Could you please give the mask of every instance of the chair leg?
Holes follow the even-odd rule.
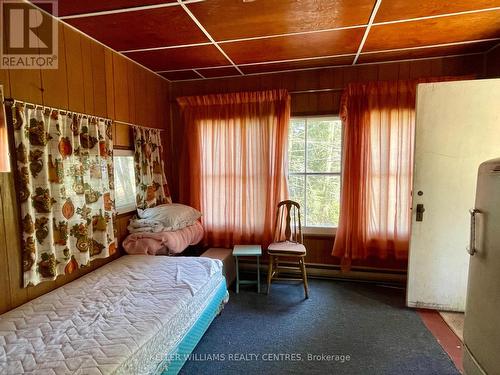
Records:
[[[304,284],[305,297],[307,300],[308,296],[308,290],[307,275],[303,257],[301,257],[300,259],[299,257],[299,262],[302,273],[303,282]]]
[[[273,273],[273,269],[274,257],[271,255],[269,255],[269,261],[268,259],[269,265],[268,269],[267,286],[267,294],[269,294],[271,286],[271,282]]]

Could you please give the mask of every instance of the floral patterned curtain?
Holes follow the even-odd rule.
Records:
[[[29,104],[16,101],[8,110],[14,130],[18,176],[17,186],[20,204],[23,236],[22,241],[24,281],[24,286],[31,286],[47,280],[53,280],[59,275],[68,274],[80,267],[87,266],[92,259],[108,257],[116,251],[116,242],[114,230],[114,198],[112,126],[109,120]]]
[[[164,171],[163,152],[163,148],[161,144],[160,130],[134,127],[135,155],[135,170],[137,190],[137,207],[142,209],[155,206],[166,203],[172,203],[167,182]]]

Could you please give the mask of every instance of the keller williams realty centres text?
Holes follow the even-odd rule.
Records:
[[[226,353],[203,353],[199,354],[195,353],[187,354],[182,354],[179,353],[170,355],[168,359],[172,361],[221,361],[219,362],[228,361],[239,361],[243,362],[248,361],[291,361],[295,362],[306,361],[313,361],[336,362],[342,363],[351,361],[351,356],[344,354],[327,354],[323,353],[319,354],[305,353]]]

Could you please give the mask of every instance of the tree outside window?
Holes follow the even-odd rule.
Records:
[[[293,117],[290,122],[289,141],[289,166],[288,170],[290,199],[297,201],[301,206],[301,211],[303,218],[303,226],[308,227],[337,227],[339,216],[341,176],[342,134],[341,120],[336,117]]]

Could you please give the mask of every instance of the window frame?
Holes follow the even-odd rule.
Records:
[[[292,115],[290,118],[290,124],[292,119],[305,120],[304,149],[304,172],[288,172],[289,163],[288,159],[287,176],[304,176],[304,206],[302,212],[303,222],[306,223],[307,195],[307,175],[316,176],[339,176],[340,182],[340,194],[342,187],[343,157],[344,137],[344,127],[339,114],[329,114],[325,115],[302,115],[296,116]],[[340,121],[341,125],[341,129],[340,164],[339,172],[307,172],[307,141],[308,127],[307,120],[309,119],[327,119]],[[313,236],[335,236],[337,231],[338,226],[326,226],[322,227],[316,226],[310,226],[302,225],[303,234]],[[340,196],[339,198],[339,205],[340,203]]]
[[[115,210],[117,215],[125,214],[133,212],[137,210],[137,205],[135,201],[135,195],[134,198],[134,203],[129,204],[121,206],[117,206],[116,201],[116,194],[115,196]],[[113,158],[116,157],[120,157],[131,156],[133,159],[135,155],[135,151],[131,149],[114,149],[113,152]],[[115,171],[113,171],[113,176],[116,176]],[[135,167],[134,169],[134,178],[135,176]],[[114,160],[113,162],[113,170],[114,168]],[[133,182],[135,185],[135,178]]]

